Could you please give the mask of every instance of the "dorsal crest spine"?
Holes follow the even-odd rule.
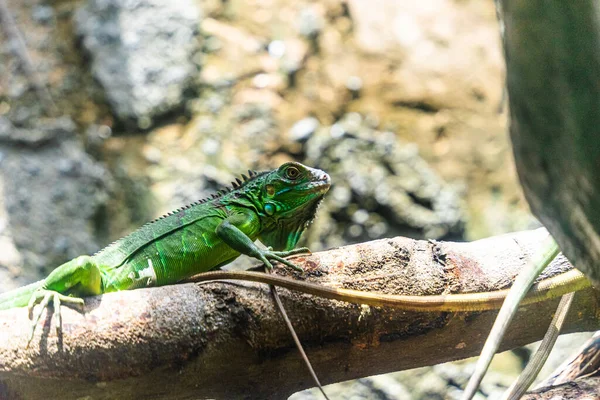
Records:
[[[231,187],[226,187],[221,189],[207,197],[184,206],[161,216],[143,225],[129,235],[126,236],[113,242],[104,248],[94,254],[95,255],[105,251],[110,251],[110,248],[121,243],[132,235],[137,234],[139,235],[143,231],[147,229],[154,223],[201,204],[217,200],[232,191],[239,190],[255,179],[268,173],[270,171],[259,172],[248,170],[250,178],[243,174],[241,176],[243,180],[236,186],[233,182]],[[139,247],[131,250],[127,258],[140,248]],[[126,257],[121,261],[124,262]],[[239,181],[239,178],[235,180]]]
[[[239,178],[236,178],[237,186],[235,181],[233,182],[231,187],[224,187],[218,190],[214,193],[207,197],[189,204],[181,207],[175,210],[161,216],[149,222],[142,226],[143,227],[157,221],[200,204],[201,204],[218,199],[227,194],[235,190],[241,189],[248,183],[252,181],[256,178],[260,176],[264,175],[270,171],[259,172],[252,170],[248,170],[250,177],[248,177],[243,174],[240,174],[244,181],[240,181]]]

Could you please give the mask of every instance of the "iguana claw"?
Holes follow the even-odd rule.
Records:
[[[57,334],[60,334],[62,323],[62,318],[60,310],[61,302],[83,305],[85,301],[81,298],[67,296],[55,291],[46,289],[38,289],[33,294],[28,304],[28,312],[32,321],[27,346],[28,347],[33,338],[36,328],[44,309],[48,307],[51,301],[54,310],[53,317],[55,319]],[[39,301],[40,305],[39,309],[34,314],[34,307]]]
[[[272,247],[268,247],[267,249],[263,251],[257,256],[265,265],[268,269],[273,269],[273,264],[268,260],[275,260],[291,268],[300,272],[304,272],[302,268],[289,261],[284,258],[285,257],[291,256],[299,254],[309,254],[311,253],[309,249],[305,247],[299,248],[293,250],[287,251],[272,251]]]

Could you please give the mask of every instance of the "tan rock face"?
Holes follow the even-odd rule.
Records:
[[[348,0],[349,8],[354,22],[356,43],[360,51],[392,62],[394,69],[384,78],[387,87],[385,101],[411,104],[421,104],[426,108],[472,108],[478,104],[499,102],[501,97],[503,65],[498,32],[492,8],[470,2],[460,2],[449,0],[436,0],[424,2],[401,2],[390,0],[379,0],[366,2],[358,0]],[[374,84],[381,83],[381,77],[370,77]]]

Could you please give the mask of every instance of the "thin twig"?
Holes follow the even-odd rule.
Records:
[[[276,287],[273,285],[269,285],[270,292],[275,302],[280,313],[283,318],[299,352],[313,380],[325,398],[326,400],[330,400],[323,388],[312,366],[308,357],[305,352],[303,347],[287,314],[279,296]],[[271,272],[265,265],[265,273],[271,273]]]
[[[562,297],[554,317],[546,333],[542,342],[534,355],[518,378],[503,396],[503,400],[518,400],[523,396],[537,376],[544,365],[560,333],[567,316],[575,294],[573,292],[562,296]]]

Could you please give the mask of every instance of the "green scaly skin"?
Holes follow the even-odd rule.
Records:
[[[303,231],[314,218],[319,204],[330,185],[330,177],[324,172],[291,161],[272,171],[260,173],[249,171],[250,176],[233,183],[233,188],[224,190],[213,196],[177,210],[143,226],[131,234],[115,242],[92,256],[80,256],[56,268],[43,280],[0,295],[0,310],[27,306],[31,314],[36,303],[42,304],[33,318],[30,341],[43,310],[51,303],[60,328],[60,303],[84,304],[84,297],[117,291],[174,284],[196,274],[214,269],[229,263],[242,254],[258,259],[272,269],[272,259],[301,271],[298,267],[283,257],[310,252],[307,248],[294,249]],[[270,248],[263,250],[253,242],[258,239]]]

